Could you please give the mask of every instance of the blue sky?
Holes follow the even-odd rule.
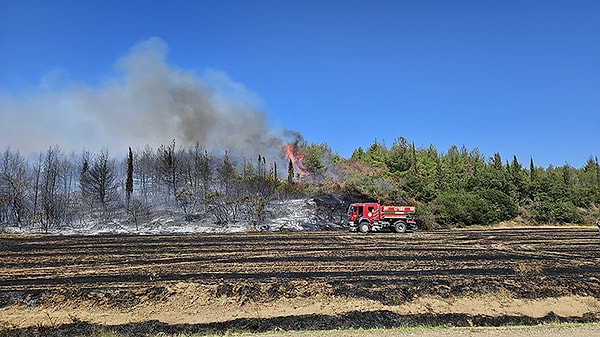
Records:
[[[569,164],[580,168],[590,156],[600,156],[600,1],[428,1],[336,1],[332,0],[308,1],[229,1],[0,1],[0,118],[6,122],[0,122],[0,145],[29,150],[23,137],[35,138],[42,151],[54,142],[64,147],[85,145],[87,134],[78,128],[98,122],[77,109],[116,109],[101,99],[115,94],[129,104],[134,104],[115,91],[129,89],[130,67],[123,71],[125,62],[141,64],[137,57],[149,48],[159,55],[155,64],[166,67],[174,83],[193,82],[197,91],[206,84],[227,98],[228,111],[239,111],[250,119],[265,117],[265,130],[291,129],[300,133],[308,142],[325,143],[346,158],[358,147],[366,148],[376,139],[389,145],[401,135],[419,147],[435,146],[443,153],[452,145],[477,148],[488,158],[498,151],[506,161],[514,155],[528,167],[530,156],[538,166]],[[110,132],[97,132],[97,139],[112,138]],[[240,125],[230,123],[229,134]],[[174,138],[166,127],[166,139]],[[92,104],[81,97],[93,97]]]

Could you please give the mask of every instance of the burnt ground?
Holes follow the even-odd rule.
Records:
[[[98,323],[72,316],[70,322],[53,322],[48,312],[48,322],[14,321],[6,313],[15,308],[57,310],[65,306],[93,308],[96,312],[120,310],[124,312],[151,305],[158,307],[181,298],[177,290],[183,284],[205,303],[197,316],[208,315],[206,303],[227,304],[229,308],[249,306],[267,306],[275,301],[313,299],[326,302],[330,299],[364,300],[390,307],[402,305],[426,296],[445,299],[474,298],[483,294],[506,294],[512,299],[536,300],[572,296],[600,299],[600,236],[592,229],[530,228],[529,229],[453,230],[396,234],[390,233],[304,232],[171,236],[72,236],[0,235],[0,336],[82,336],[108,330],[128,336],[143,336],[160,331],[170,333],[290,330],[388,327],[422,325],[477,326],[528,325],[546,322],[600,322],[600,311],[592,310],[578,315],[562,316],[551,311],[543,316],[481,313],[433,312],[400,313],[384,309],[366,307],[329,313],[304,311],[300,314],[256,315],[228,319],[206,318],[199,322],[164,323],[151,317],[116,323]]]

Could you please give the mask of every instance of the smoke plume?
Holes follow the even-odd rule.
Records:
[[[125,153],[128,146],[137,147],[169,144],[174,140],[183,145],[197,143],[208,149],[267,155],[269,151],[279,151],[283,147],[282,136],[268,127],[265,113],[258,108],[260,101],[241,84],[233,81],[223,73],[210,70],[199,76],[192,72],[167,65],[165,59],[168,49],[164,41],[158,38],[151,38],[134,46],[126,55],[116,62],[116,75],[95,86],[72,82],[60,83],[60,74],[43,79],[39,89],[22,97],[0,94],[0,144],[25,153],[44,151],[50,146],[57,145],[68,151],[109,149],[111,153]]]

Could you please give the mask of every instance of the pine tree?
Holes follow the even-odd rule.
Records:
[[[217,177],[221,184],[225,196],[229,197],[232,192],[233,188],[234,180],[238,174],[235,167],[231,161],[227,152],[226,151],[223,159],[223,163],[217,168]]]
[[[412,173],[415,176],[420,176],[419,168],[418,167],[417,156],[414,144],[414,141],[411,145],[411,165],[410,165]]]
[[[598,161],[598,157],[596,155],[595,160],[596,175],[597,185],[597,191],[600,196],[600,166]]]

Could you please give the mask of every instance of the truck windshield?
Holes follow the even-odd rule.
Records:
[[[356,215],[359,217],[363,216],[362,215],[362,207],[357,205],[351,205],[348,210],[348,215]]]

